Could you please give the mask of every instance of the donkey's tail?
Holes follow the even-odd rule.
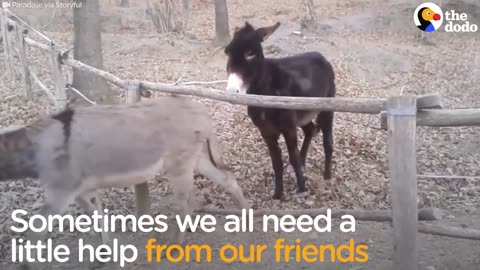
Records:
[[[29,127],[23,127],[1,131],[0,132],[0,181],[13,180],[28,178],[37,178],[38,174],[35,162],[35,150],[32,141],[28,135]]]
[[[215,167],[225,169],[226,167],[221,158],[222,154],[222,152],[219,144],[216,137],[215,138],[215,134],[213,134],[213,135],[207,138],[206,143],[207,148],[209,157],[211,162],[212,162]]]

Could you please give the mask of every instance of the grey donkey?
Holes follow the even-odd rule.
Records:
[[[41,215],[61,214],[69,204],[76,201],[91,215],[96,210],[103,214],[102,204],[97,196],[96,190],[113,187],[124,187],[144,183],[158,174],[169,180],[180,210],[180,216],[194,213],[193,205],[194,174],[200,174],[225,188],[232,194],[237,206],[241,208],[249,208],[248,204],[234,176],[226,167],[221,159],[221,150],[216,138],[212,121],[205,107],[199,103],[185,97],[165,96],[154,100],[144,101],[135,104],[109,105],[101,105],[68,109],[41,119],[30,125],[0,133],[0,181],[30,178],[37,178],[45,191],[46,201],[40,211]],[[170,242],[179,244],[184,242],[184,233],[175,226]],[[103,232],[101,236],[104,244],[112,245],[111,234]],[[44,234],[30,234],[30,240],[39,240]]]

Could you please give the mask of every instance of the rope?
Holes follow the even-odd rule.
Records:
[[[81,97],[88,102],[93,105],[97,105],[97,103],[96,102],[91,100],[88,98],[82,93],[78,90],[69,85],[67,85],[67,88],[71,90],[77,94]]]

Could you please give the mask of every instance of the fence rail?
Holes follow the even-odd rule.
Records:
[[[126,91],[126,103],[137,103],[142,95],[148,97],[148,90],[174,94],[195,96],[242,105],[284,109],[329,111],[368,114],[380,114],[380,127],[388,131],[388,156],[392,186],[392,211],[339,209],[333,211],[333,216],[345,213],[353,214],[358,219],[377,221],[389,221],[393,223],[394,252],[393,259],[395,270],[414,270],[418,269],[417,258],[417,232],[457,238],[480,240],[480,230],[467,229],[420,223],[419,220],[440,220],[442,215],[436,210],[417,209],[417,181],[415,144],[416,126],[442,127],[447,126],[480,126],[480,109],[442,109],[441,98],[437,93],[421,96],[400,96],[385,98],[352,98],[340,97],[330,98],[284,97],[234,94],[228,94],[224,91],[192,85],[182,85],[133,80],[123,80],[106,71],[92,67],[72,58],[68,51],[60,51],[53,41],[6,9],[0,9],[0,19],[7,72],[14,79],[11,42],[8,28],[13,26],[16,30],[22,68],[22,81],[25,87],[25,95],[31,99],[31,81],[45,91],[49,98],[55,101],[56,109],[63,109],[66,104],[66,92],[67,86],[62,71],[62,64],[101,77]],[[51,92],[38,77],[29,65],[24,53],[24,45],[48,51],[55,90]],[[145,213],[139,213],[137,209],[148,209],[148,206],[138,205],[140,196],[149,196],[147,183],[135,186],[135,202],[138,216]],[[264,213],[281,215],[302,213],[312,215],[321,214],[324,209],[311,209],[307,210],[293,210],[287,213],[269,210],[257,211],[256,214]],[[233,213],[231,211],[218,209],[200,209],[196,212],[224,215]],[[46,45],[29,38],[26,29],[38,34],[50,43]],[[8,18],[8,16],[14,17],[16,21]]]
[[[343,98],[339,97],[331,98],[295,97],[266,96],[246,94],[228,94],[224,91],[208,88],[190,85],[180,85],[160,83],[156,83],[145,81],[137,81],[142,89],[174,94],[188,95],[212,99],[227,102],[234,104],[272,108],[303,110],[318,110],[342,112],[369,114],[377,114],[385,110],[386,98]],[[62,53],[62,62],[71,67],[103,77],[106,80],[120,87],[124,87],[125,81],[106,71],[89,66],[72,58],[68,52]],[[431,95],[417,96],[418,109],[433,108],[441,108],[441,100],[439,94],[429,94]]]
[[[444,109],[440,110],[424,109],[418,111],[416,119],[416,125],[419,126],[442,127],[449,127],[472,126],[480,126],[480,108],[472,108],[470,109]],[[387,120],[387,116],[385,112],[381,112],[381,121],[380,125],[382,129],[388,129]]]
[[[189,85],[181,85],[160,83],[156,83],[145,81],[136,81],[142,89],[174,94],[178,94],[194,96],[212,99],[227,102],[234,104],[272,108],[304,110],[316,110],[368,114],[381,114],[381,128],[387,130],[387,121],[386,106],[387,98],[345,98],[337,97],[333,98],[291,97],[266,96],[246,94],[228,94],[223,91],[211,88]],[[449,126],[476,126],[480,125],[480,109],[453,109],[449,110],[443,109],[440,95],[436,93],[416,96],[416,107],[418,111],[416,119],[416,126],[423,126],[440,127]],[[106,71],[92,67],[72,58],[67,51],[62,54],[62,61],[65,65],[103,77],[106,80],[124,89],[125,81]]]

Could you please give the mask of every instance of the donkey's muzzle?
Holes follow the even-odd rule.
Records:
[[[233,93],[235,94],[242,93],[242,94],[246,93],[246,87],[244,82],[242,78],[236,73],[230,73],[228,77],[227,85],[226,89],[227,93]]]

